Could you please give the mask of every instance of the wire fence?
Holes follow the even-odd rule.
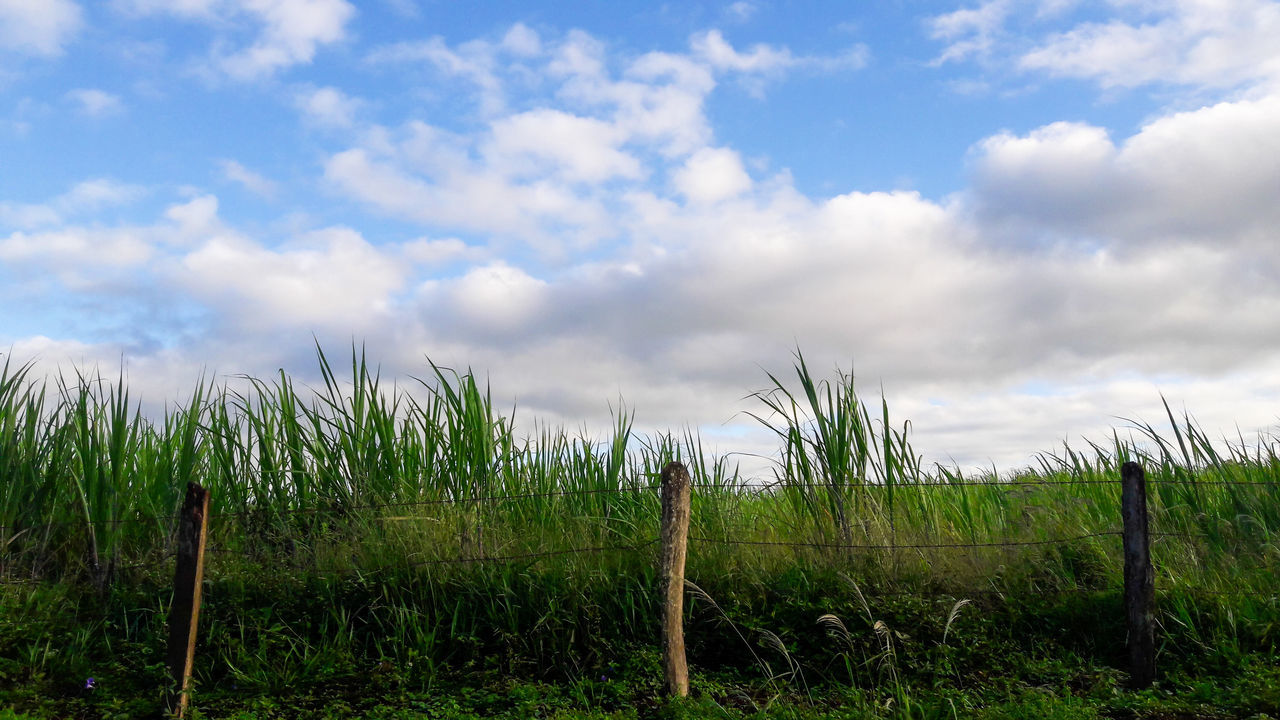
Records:
[[[891,544],[853,544],[786,541],[767,541],[720,539],[701,536],[690,536],[690,540],[723,545],[773,546],[815,549],[889,551],[919,549],[962,549],[1000,547],[1039,546],[1070,543],[1086,539],[1122,535],[1121,531],[1104,531],[1069,537],[1027,541],[1004,541],[957,543]]]
[[[661,490],[659,483],[632,486],[516,493],[507,495],[492,494],[379,503],[350,503],[333,502],[315,507],[290,509],[256,508],[209,514],[209,520],[224,520],[256,516],[278,518],[406,509],[423,507],[497,503],[544,499],[648,493]],[[1093,539],[1122,536],[1120,530],[1106,530],[1063,537],[1023,540],[1001,540],[961,542],[845,543],[719,538],[701,534],[688,536],[691,541],[713,545],[768,547],[838,551],[883,552],[938,550],[972,550],[1063,545]],[[769,483],[705,483],[695,486],[700,492],[784,492],[790,490],[826,490],[849,491],[868,489],[907,491],[983,487],[998,489],[1038,487],[1120,486],[1121,479],[1082,479],[1066,480],[955,480],[930,483],[862,484],[773,482]],[[514,562],[578,554],[642,550],[657,543],[657,538],[639,543],[583,546],[503,555],[480,555],[410,561],[403,567]],[[115,526],[130,523],[163,524],[177,522],[178,513],[114,518],[91,518],[23,527],[21,533],[43,534],[62,527]],[[1267,486],[1280,489],[1280,482],[1221,480],[1204,481],[1191,478],[1150,478],[1149,485],[1232,486]],[[206,551],[215,555],[236,555],[262,560],[268,554],[260,550],[249,551],[209,546]],[[156,566],[175,555],[168,551],[163,558],[113,567],[115,573]],[[1170,538],[1193,540],[1209,538],[1203,533],[1152,532],[1152,540]],[[0,576],[0,584],[37,584],[41,579],[16,579]],[[19,529],[14,526],[0,526],[0,534]],[[398,521],[428,516],[409,516],[392,517]],[[1085,589],[1071,589],[1064,592],[1089,592]],[[1209,594],[1238,594],[1215,591]]]
[[[370,510],[505,502],[525,500],[600,495],[623,495],[658,491],[661,486],[655,483],[628,487],[519,493],[507,495],[485,495],[378,503],[347,503],[332,501],[316,507],[287,509],[255,508],[209,514],[211,520],[253,516],[282,516],[349,513]],[[802,483],[788,482],[758,483],[707,483],[695,486],[700,490],[759,492],[797,490],[831,490],[850,492],[870,490],[907,492],[912,491],[980,487],[1003,489],[1027,487],[1073,487],[1103,485],[1120,486],[1120,479],[1077,479],[1065,481],[1040,480],[905,482],[888,485],[877,483]],[[177,521],[177,513],[135,515],[117,518],[86,518],[82,520],[52,522],[33,526],[0,525],[0,533],[12,531],[44,531],[66,527],[101,526],[117,526],[125,524],[158,524]],[[1280,481],[1201,480],[1178,478],[1152,478],[1147,481],[1149,485],[1174,485],[1200,487],[1237,486],[1270,487],[1280,491]]]

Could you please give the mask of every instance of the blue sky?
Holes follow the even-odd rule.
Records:
[[[1015,468],[1063,438],[1104,437],[1118,416],[1159,420],[1160,393],[1222,432],[1274,430],[1280,390],[1280,54],[1280,3],[1257,0],[981,0],[968,2],[452,3],[417,0],[0,0],[0,349],[44,367],[126,363],[132,384],[154,404],[181,396],[202,372],[313,375],[312,336],[335,350],[362,341],[390,376],[422,372],[426,357],[482,371],[523,413],[574,426],[601,423],[620,394],[644,427],[698,426],[729,450],[762,451],[768,442],[741,413],[769,370],[785,371],[797,344],[817,368],[852,367],[868,395],[884,391],[928,458]]]

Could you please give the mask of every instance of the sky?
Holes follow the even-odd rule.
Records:
[[[281,367],[304,383],[318,379],[314,342],[339,359],[361,344],[386,379],[409,385],[436,364],[476,371],[527,431],[534,418],[594,433],[624,404],[641,430],[694,428],[718,451],[769,454],[775,444],[747,413],[763,407],[749,395],[790,374],[797,349],[820,378],[851,371],[864,401],[888,401],[895,426],[909,419],[915,448],[927,461],[1013,471],[1067,441],[1103,440],[1135,419],[1166,427],[1162,398],[1217,437],[1277,432],[1280,408],[1280,3],[1261,0],[1012,0],[840,2],[449,2],[424,0],[0,0],[0,354],[47,374],[96,367],[112,377],[123,368],[134,396],[153,409],[184,400],[201,378],[270,377]]]

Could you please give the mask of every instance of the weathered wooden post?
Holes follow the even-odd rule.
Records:
[[[1135,688],[1147,688],[1153,683],[1155,675],[1154,616],[1154,571],[1151,563],[1145,473],[1137,462],[1125,462],[1121,469],[1122,483],[1121,501],[1123,520],[1124,584],[1131,685]]]
[[[687,697],[689,690],[688,673],[683,630],[683,605],[686,557],[690,519],[691,485],[690,476],[685,466],[678,462],[669,462],[661,472],[661,532],[660,581],[663,605],[662,631],[663,661],[666,691],[670,696]]]
[[[196,483],[189,483],[179,521],[174,591],[169,618],[169,635],[167,657],[173,688],[169,694],[167,705],[171,715],[181,718],[189,702],[190,680],[194,655],[200,606],[209,501],[209,492]]]

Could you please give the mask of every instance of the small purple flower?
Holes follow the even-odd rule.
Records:
[[[602,682],[606,682],[608,678],[607,677],[607,676],[602,674],[600,677],[600,681]]]
[[[96,687],[96,681],[94,677],[90,677],[86,679],[84,686],[84,690],[89,691],[93,691]]]

